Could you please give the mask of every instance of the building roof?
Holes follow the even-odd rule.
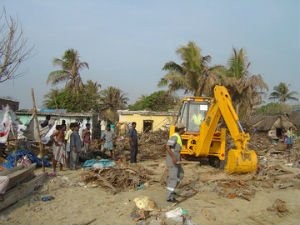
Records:
[[[56,111],[37,111],[37,114],[40,115],[61,116],[78,117],[88,117],[94,115],[95,115],[95,113],[89,112],[69,112],[58,110]],[[19,110],[15,113],[18,115],[32,115],[33,111],[34,110]]]
[[[176,116],[177,114],[178,113],[173,111],[171,112],[164,112],[148,111],[143,110],[139,111],[135,111],[123,110],[118,110],[118,114],[121,115],[135,115],[152,116]]]
[[[256,116],[252,116],[249,121],[249,125],[256,128],[258,130],[263,131],[267,131],[273,129],[279,128],[283,128],[287,129],[290,127],[295,127],[295,125],[290,119],[287,115],[254,115]]]
[[[289,117],[292,122],[299,128],[300,128],[300,111],[293,111],[290,115]]]

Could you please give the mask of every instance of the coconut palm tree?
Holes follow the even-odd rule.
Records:
[[[201,49],[193,42],[188,42],[187,46],[180,47],[176,52],[182,58],[182,63],[178,64],[173,61],[168,62],[164,65],[163,70],[167,71],[167,74],[159,81],[158,86],[160,87],[169,85],[168,86],[169,91],[172,92],[182,89],[187,93],[191,93],[195,96],[200,96],[203,94],[209,94],[211,89],[217,81],[217,76],[214,76],[213,71],[217,71],[220,66],[218,66],[211,68],[208,67],[208,63],[210,62],[211,58],[209,55],[205,56],[201,56]]]
[[[110,120],[115,122],[117,119],[118,113],[117,115],[117,110],[121,109],[125,109],[127,106],[128,98],[125,93],[124,93],[119,89],[111,86],[101,91],[100,96],[100,100],[101,110],[106,116]]]
[[[279,84],[273,87],[273,89],[274,91],[270,93],[270,95],[269,99],[277,100],[282,103],[286,102],[288,100],[293,100],[298,101],[299,99],[294,95],[298,95],[298,92],[294,91],[290,91],[288,86],[289,86],[288,84],[281,82]]]
[[[245,53],[243,49],[238,50],[238,49],[233,48],[233,52],[232,56],[228,59],[228,70],[223,71],[222,80],[222,84],[227,87],[232,98],[237,112],[241,118],[245,118],[249,115],[251,111],[254,106],[260,104],[262,101],[262,95],[264,90],[269,90],[267,85],[259,74],[250,74],[249,70],[250,64]]]
[[[59,70],[54,71],[50,72],[48,76],[47,83],[49,83],[53,85],[55,85],[62,82],[66,82],[66,86],[65,87],[70,89],[75,92],[76,92],[83,87],[83,83],[80,74],[80,70],[84,68],[89,68],[88,63],[86,62],[81,62],[79,59],[79,54],[76,50],[72,49],[67,49],[69,50],[66,50],[62,58],[63,59],[56,58],[53,60],[53,64],[61,67],[61,69]]]

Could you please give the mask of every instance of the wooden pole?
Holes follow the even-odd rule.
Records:
[[[43,155],[43,146],[41,140],[40,131],[38,122],[37,113],[36,104],[35,99],[34,90],[32,87],[31,91],[33,104],[33,114],[36,126],[35,128],[36,128],[38,135],[39,151],[39,155],[42,161],[42,164],[43,172],[45,172],[45,169],[43,159],[44,158]]]

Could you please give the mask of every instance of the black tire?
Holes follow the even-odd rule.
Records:
[[[215,168],[220,168],[221,166],[221,162],[218,157],[209,157],[209,165]]]

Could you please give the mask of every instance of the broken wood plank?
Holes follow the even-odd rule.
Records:
[[[4,200],[0,202],[0,211],[8,207],[22,199],[29,195],[40,186],[42,185],[46,176],[44,173],[37,176],[31,180],[27,182],[23,183],[8,191],[4,196]]]
[[[36,165],[37,164],[33,164],[26,168],[23,167],[18,170],[14,171],[6,175],[9,179],[9,183],[7,189],[8,190],[9,190],[18,185],[24,182],[31,180],[34,176],[34,172]]]

